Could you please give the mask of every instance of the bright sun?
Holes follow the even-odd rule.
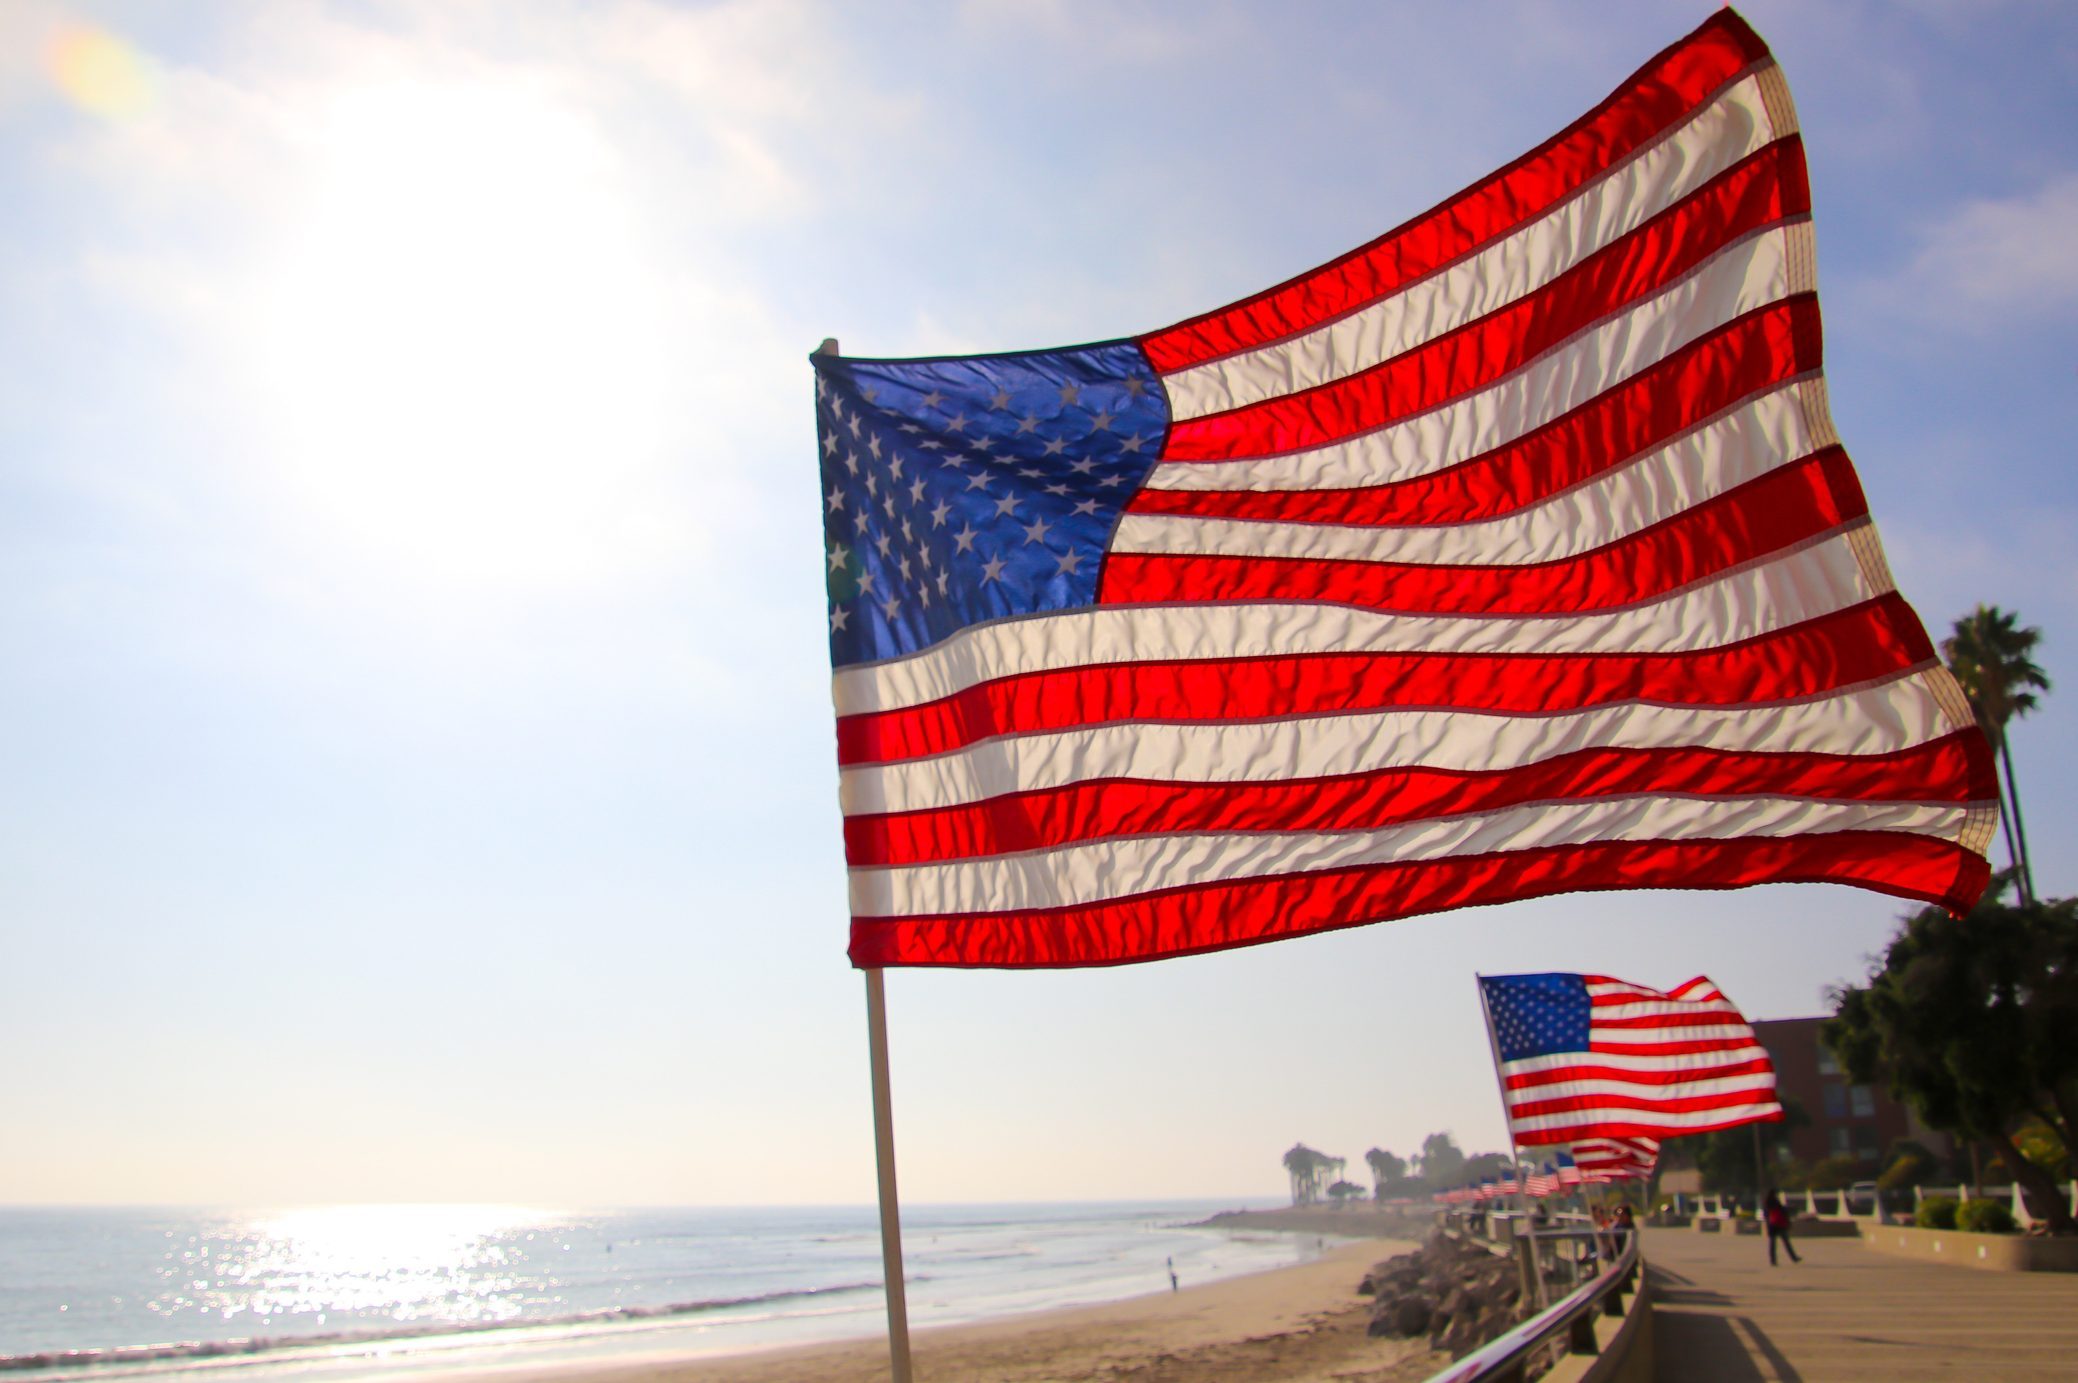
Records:
[[[365,558],[410,573],[478,582],[527,584],[597,575],[643,543],[655,517],[643,494],[660,467],[668,402],[660,276],[616,154],[583,116],[520,84],[367,85],[340,96],[312,123],[306,170],[310,193],[286,253],[264,273],[258,365],[279,436],[280,478]]]

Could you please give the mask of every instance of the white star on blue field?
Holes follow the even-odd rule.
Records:
[[[1162,394],[1138,347],[1124,343],[1078,349],[958,359],[891,361],[815,356],[831,651],[836,666],[912,653],[974,622],[1093,603],[1106,543],[1121,510],[1158,457],[1167,419]]]

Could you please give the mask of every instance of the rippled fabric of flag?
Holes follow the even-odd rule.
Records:
[[[1491,1027],[1512,1140],[1519,1148],[1569,1143],[1581,1173],[1590,1180],[1649,1175],[1665,1136],[1700,1133],[1782,1118],[1772,1061],[1737,1008],[1707,978],[1697,977],[1666,993],[1606,976],[1550,973],[1479,978]]]
[[[1132,962],[1567,890],[1839,881],[1962,910],[1982,892],[1996,807],[1989,751],[1962,696],[1894,584],[1825,402],[1805,161],[1786,84],[1762,42],[1727,10],[1656,58],[1581,120],[1498,173],[1342,259],[1240,303],[1142,337],[1075,349],[942,359],[815,357],[829,626],[856,965],[1073,966]]]
[[[1573,1144],[1573,1155],[1576,1160],[1576,1180],[1601,1182],[1649,1177],[1658,1160],[1660,1139],[1648,1137],[1579,1140]]]

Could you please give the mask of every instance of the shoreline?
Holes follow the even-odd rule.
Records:
[[[1424,1342],[1369,1338],[1370,1300],[1355,1291],[1367,1268],[1382,1259],[1418,1246],[1418,1238],[1382,1237],[1360,1230],[1308,1262],[1115,1301],[912,1331],[912,1357],[919,1380],[987,1379],[1018,1383],[1143,1379],[1151,1383],[1197,1380],[1299,1383],[1359,1376],[1373,1383],[1414,1383],[1440,1366]],[[514,1361],[433,1374],[443,1383],[573,1383],[582,1378],[621,1383],[882,1383],[889,1371],[887,1339],[879,1334],[867,1338],[728,1354],[666,1353],[543,1365]],[[1221,1226],[1272,1228],[1258,1218],[1281,1212],[1225,1212]]]
[[[1352,1207],[1296,1206],[1262,1210],[1241,1209],[1218,1212],[1192,1227],[1232,1230],[1258,1230],[1299,1235],[1310,1234],[1343,1238],[1411,1240],[1418,1244],[1435,1225],[1435,1212],[1426,1208],[1411,1211],[1365,1204]]]

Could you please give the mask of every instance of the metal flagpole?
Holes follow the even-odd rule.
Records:
[[[865,970],[870,1066],[884,1279],[891,1363],[892,1383],[912,1383],[912,1378],[895,1162],[883,970],[874,968]],[[839,356],[840,348],[837,338],[826,338],[815,350],[816,355]]]
[[[892,1375],[893,1383],[912,1383],[893,1138],[883,970],[876,968],[865,970],[880,1220]]]
[[[1507,1093],[1497,1038],[1482,976],[1475,972],[1475,987],[1479,994],[1482,1014],[1488,1035],[1504,1122],[1508,1134],[1516,1172],[1518,1202],[1521,1216],[1521,1231],[1528,1251],[1522,1261],[1525,1298],[1534,1298],[1540,1307],[1546,1304],[1541,1270],[1537,1269],[1536,1245],[1520,1151],[1509,1112]]]
[[[1753,1131],[1753,1148],[1756,1161],[1756,1213],[1765,1197],[1767,1186],[1767,1178],[1763,1155],[1759,1121],[1754,1121],[1751,1126]]]

